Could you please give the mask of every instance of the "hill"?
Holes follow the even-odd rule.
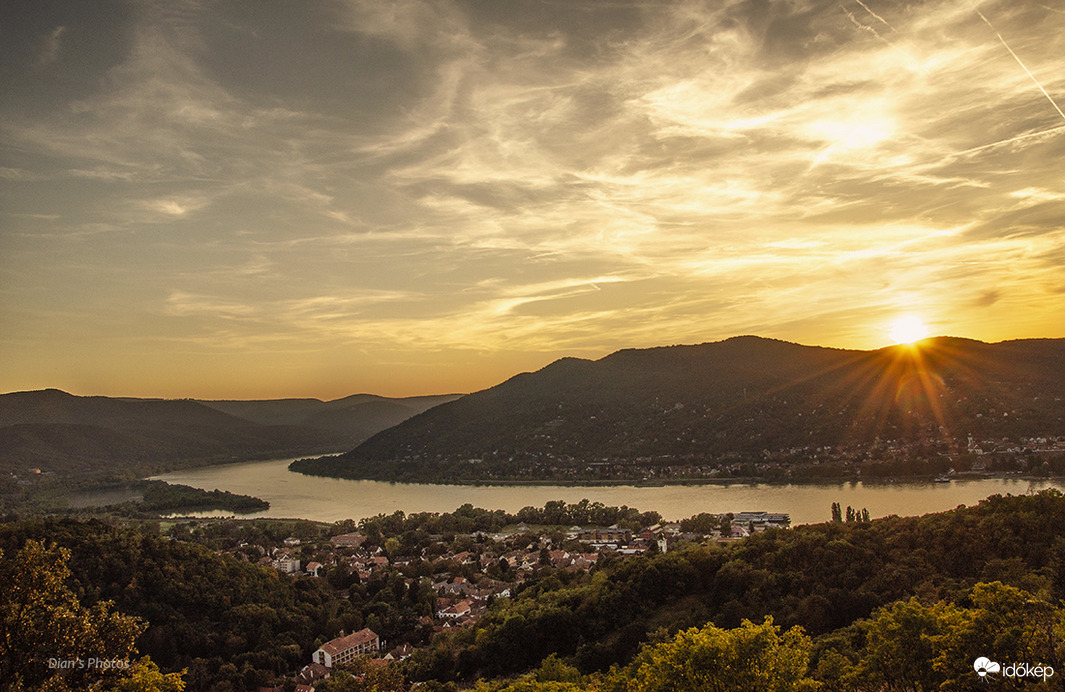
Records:
[[[429,690],[455,689],[549,691],[648,689],[637,684],[638,668],[657,647],[690,628],[742,628],[744,620],[802,627],[813,645],[803,653],[799,672],[831,690],[984,689],[973,667],[974,656],[986,654],[998,661],[1026,661],[1061,668],[1065,586],[1065,496],[1054,489],[1029,496],[992,496],[975,505],[920,517],[889,517],[868,522],[835,522],[757,533],[741,541],[699,543],[681,538],[664,553],[622,556],[603,551],[588,575],[536,561],[539,541],[522,533],[496,543],[486,525],[500,528],[517,517],[466,505],[449,514],[384,515],[360,521],[366,557],[391,542],[384,565],[378,563],[367,580],[351,575],[343,561],[320,577],[283,575],[271,568],[249,564],[290,536],[300,537],[302,556],[347,555],[349,548],[334,550],[327,539],[356,525],[354,521],[327,526],[288,520],[182,523],[80,521],[67,518],[0,522],[0,567],[9,566],[1,598],[11,602],[57,591],[69,567],[69,599],[36,609],[46,617],[81,607],[106,609],[140,619],[145,628],[135,645],[166,671],[183,671],[190,692],[225,689],[240,692],[271,686],[305,666],[315,648],[342,632],[369,627],[390,640],[423,642],[403,664],[389,664],[398,684],[372,689],[402,691],[418,680]],[[474,584],[499,566],[459,565],[448,559],[421,561],[426,540],[445,529],[456,535],[447,550],[492,557],[513,551],[533,558],[508,598],[495,598],[478,619],[424,638],[413,631],[443,605],[424,569],[459,568]],[[729,684],[673,686],[668,689],[820,689],[815,685],[735,684],[773,639],[750,640],[743,661],[725,673]],[[716,658],[688,650],[662,678],[670,682],[712,668]],[[51,656],[68,643],[56,637],[12,638],[14,646]],[[19,557],[30,541],[49,546],[50,563]],[[1034,680],[1004,680],[1005,689],[1053,689]],[[0,608],[0,624],[15,632],[26,627],[1,621],[22,611]],[[23,656],[10,656],[4,665],[28,667]],[[637,509],[609,507],[637,520]],[[530,671],[524,679],[502,678]]]
[[[335,433],[348,444],[356,445],[375,433],[397,424],[432,407],[460,398],[459,394],[399,398],[385,397],[369,394],[358,394],[328,402],[315,399],[284,399],[274,400],[222,401],[200,400],[206,406],[262,425],[293,425],[310,427]]]
[[[324,453],[351,446],[442,401],[451,401],[459,395],[432,396],[395,399],[363,394],[324,403],[314,398],[259,401],[217,401],[171,400],[74,396],[57,389],[0,394],[0,471],[24,475],[35,469],[61,476],[104,475],[143,475],[187,466]]]
[[[373,436],[344,456],[296,463],[293,470],[340,477],[425,481],[566,480],[658,480],[758,475],[784,479],[815,475],[887,475],[938,474],[965,461],[971,434],[982,451],[993,451],[1003,441],[1023,448],[1022,438],[1041,438],[1046,449],[1053,449],[1054,438],[1065,434],[1065,339],[1020,340],[993,344],[947,336],[873,351],[830,349],[747,336],[706,344],[620,351],[595,361],[568,358],[430,410]]]
[[[74,396],[58,390],[46,390],[0,394],[0,471],[23,475],[35,468],[61,476],[149,473],[186,466],[329,451],[341,443],[317,430],[304,427],[253,423],[188,400],[156,400]]]

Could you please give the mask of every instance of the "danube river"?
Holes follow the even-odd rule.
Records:
[[[853,483],[782,485],[756,484],[716,484],[643,487],[631,486],[562,486],[546,485],[510,486],[481,486],[410,484],[336,479],[301,475],[287,470],[290,459],[199,468],[164,474],[154,478],[210,490],[217,489],[259,497],[270,502],[271,509],[245,517],[300,518],[329,522],[396,512],[449,512],[467,502],[477,507],[515,512],[525,506],[542,506],[553,499],[573,503],[585,498],[608,505],[626,505],[645,511],[656,510],[667,520],[679,520],[702,512],[719,513],[758,510],[788,513],[795,524],[829,521],[831,503],[868,509],[873,518],[891,515],[918,515],[974,504],[992,494],[1023,494],[1051,487],[1062,489],[1061,482],[1006,479],[954,480],[950,483]],[[222,516],[228,513],[201,513]]]

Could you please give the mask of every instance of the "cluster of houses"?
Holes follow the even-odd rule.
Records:
[[[730,518],[730,532],[715,531],[709,534],[682,531],[678,524],[658,524],[636,531],[616,526],[591,528],[572,526],[565,535],[565,539],[586,545],[590,550],[580,551],[553,549],[542,555],[541,549],[552,547],[550,539],[543,535],[532,536],[538,541],[527,550],[513,550],[499,554],[489,551],[476,554],[466,551],[443,553],[438,559],[448,563],[472,566],[475,571],[486,573],[491,565],[504,561],[515,574],[515,581],[523,581],[522,574],[527,574],[546,564],[569,571],[588,571],[596,565],[601,552],[608,551],[621,555],[639,554],[655,549],[666,552],[679,542],[730,541],[771,528],[786,528],[790,526],[789,514],[752,511],[729,515],[715,515],[720,519]],[[379,549],[373,553],[358,552],[367,539],[358,531],[331,537],[329,541],[332,548],[351,548],[356,553],[345,557],[333,556],[334,561],[345,559],[350,569],[362,579],[369,578],[376,570],[408,565],[410,560],[391,559]],[[287,538],[281,548],[275,548],[271,555],[262,557],[261,563],[290,574],[305,573],[315,577],[324,576],[325,565],[317,561],[309,561],[301,570],[301,561],[290,553],[302,543],[298,538]],[[482,601],[510,590],[501,582],[488,587],[479,581],[477,589],[460,578],[453,582],[438,581],[433,587],[444,599],[453,591],[460,591]],[[505,541],[518,536],[529,536],[532,528],[520,523],[512,532],[497,534],[475,533],[472,538]]]
[[[791,525],[789,515],[760,511],[716,516],[720,527],[709,534],[684,532],[679,524],[656,524],[637,531],[621,527],[570,527],[564,534],[563,549],[546,533],[540,534],[522,523],[508,533],[494,534],[475,533],[467,538],[495,548],[473,552],[466,550],[457,551],[440,541],[431,586],[437,597],[434,616],[423,616],[418,622],[436,632],[475,625],[494,599],[510,597],[514,589],[540,570],[548,567],[569,572],[589,571],[599,563],[602,554],[631,555],[650,551],[667,552],[681,542],[733,541],[770,528],[786,528]],[[285,573],[324,577],[327,568],[342,563],[362,579],[369,579],[377,570],[400,569],[411,564],[410,559],[389,555],[380,548],[365,550],[366,536],[356,531],[330,537],[326,558],[319,543],[313,553],[318,560],[328,560],[328,565],[313,559],[302,566],[297,554],[302,542],[292,536],[259,561]],[[408,643],[386,652],[378,634],[367,628],[323,643],[297,677],[297,692],[313,692],[314,684],[360,656],[369,656],[369,665],[387,665],[390,661],[405,658],[414,650]],[[499,550],[517,544],[523,547]],[[272,692],[270,687],[259,692]]]

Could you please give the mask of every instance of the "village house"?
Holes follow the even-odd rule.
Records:
[[[300,571],[300,560],[292,558],[288,555],[284,555],[273,562],[273,567],[281,572],[289,574],[295,573]]]
[[[309,685],[313,686],[315,682],[330,677],[331,671],[322,664],[312,663],[302,668],[296,678],[296,682],[299,684]]]
[[[366,537],[358,532],[336,535],[330,538],[330,543],[335,547],[359,548],[365,542]]]
[[[775,527],[786,528],[790,525],[790,519],[789,515],[781,513],[771,513],[763,511],[746,511],[734,515],[733,521],[756,526]]]
[[[312,657],[314,662],[331,669],[350,663],[356,656],[373,653],[380,651],[380,637],[367,627],[359,631],[346,636],[342,636],[325,643],[315,651]]]
[[[628,544],[631,538],[631,531],[621,529],[616,526],[612,526],[606,529],[600,528],[596,528],[585,530],[580,532],[578,540],[596,546],[603,546],[610,545],[615,547]]]
[[[454,619],[456,620],[469,615],[471,611],[470,600],[462,600],[447,608],[437,611],[437,616],[441,618]]]

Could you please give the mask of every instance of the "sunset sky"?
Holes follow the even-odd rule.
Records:
[[[1065,6],[1058,0],[715,0],[708,2],[533,1],[137,2],[15,0],[0,7],[0,391],[56,387],[80,394],[216,398],[337,397],[362,391],[394,396],[473,391],[565,356],[597,358],[620,348],[707,342],[745,333],[847,349],[891,344],[893,323],[906,314],[932,332],[986,340],[1065,336]]]

